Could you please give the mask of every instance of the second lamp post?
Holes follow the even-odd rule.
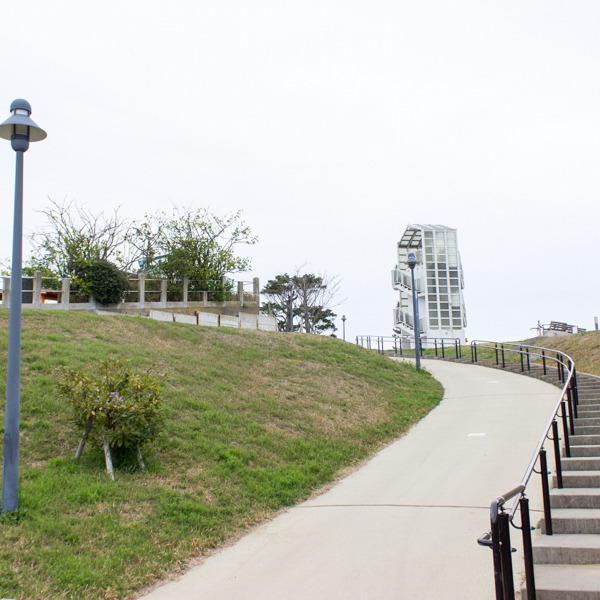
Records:
[[[414,253],[408,253],[408,265],[411,270],[411,280],[413,300],[414,327],[415,345],[415,350],[416,368],[421,369],[420,349],[420,323],[418,305],[417,293],[415,284],[414,271],[417,261]]]

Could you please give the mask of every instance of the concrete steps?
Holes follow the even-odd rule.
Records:
[[[533,537],[533,547],[536,594],[537,600],[600,600],[600,384],[596,378],[580,374],[578,378],[578,390],[579,402],[578,417],[575,421],[575,435],[569,437],[571,457],[561,457],[563,488],[558,489],[556,476],[553,477],[553,488],[550,493],[553,535],[546,535],[544,519],[538,526],[541,533]],[[521,598],[527,598],[525,584],[521,591]],[[556,380],[555,385],[562,387],[562,383]]]

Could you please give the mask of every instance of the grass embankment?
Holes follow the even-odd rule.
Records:
[[[441,386],[426,373],[328,337],[207,329],[135,318],[99,316],[80,313],[25,311],[23,332],[20,512],[0,517],[0,597],[24,599],[110,599],[130,597],[152,581],[185,566],[186,562],[284,507],[295,503],[409,428],[441,400]],[[106,474],[102,451],[87,448],[80,463],[73,460],[79,435],[70,428],[68,409],[57,400],[56,380],[61,365],[86,369],[104,359],[129,359],[134,367],[169,372],[164,391],[166,421],[159,439],[143,453],[148,471],[121,465],[113,483]],[[0,394],[5,395],[8,312],[0,310]]]
[[[568,355],[574,360],[577,371],[591,374],[600,375],[600,331],[590,331],[571,335],[537,337],[524,342],[531,345],[555,349]]]

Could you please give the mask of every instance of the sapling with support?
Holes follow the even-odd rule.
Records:
[[[146,470],[140,447],[156,438],[163,417],[159,381],[147,372],[137,373],[130,369],[126,361],[103,361],[96,372],[91,374],[73,369],[63,369],[63,376],[59,384],[60,395],[70,404],[73,411],[72,422],[77,431],[83,429],[76,454],[77,461],[81,458],[85,445],[89,441],[103,448],[108,474],[114,479],[112,452],[121,449],[134,449],[140,470]]]

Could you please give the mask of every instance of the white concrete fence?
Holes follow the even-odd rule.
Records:
[[[239,328],[244,329],[257,329],[267,331],[278,331],[277,321],[273,316],[242,313],[235,315],[225,315],[203,312],[198,312],[194,315],[190,315],[178,313],[171,313],[164,311],[150,310],[148,316],[153,319],[161,321],[170,321],[202,326]]]
[[[199,290],[200,285],[187,279],[171,281],[164,279],[153,279],[143,272],[130,277],[131,288],[126,294],[125,300],[118,304],[106,306],[100,305],[91,297],[87,297],[74,287],[69,278],[56,279],[43,277],[39,271],[32,277],[23,277],[23,306],[27,308],[63,310],[126,310],[131,311],[156,308],[164,309],[215,308],[233,308],[238,307],[254,309],[258,313],[260,298],[259,278],[255,278],[250,282],[239,281],[235,282],[225,278],[211,283],[212,290]],[[10,307],[10,277],[3,277],[2,301],[0,307]]]

